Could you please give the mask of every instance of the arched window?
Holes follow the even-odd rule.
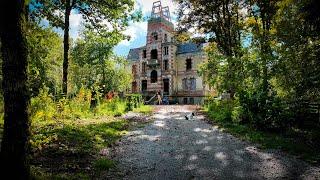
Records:
[[[158,71],[154,70],[152,72],[151,70],[150,80],[151,78],[151,83],[153,83],[157,82],[157,72]]]
[[[168,40],[167,34],[164,34],[164,42],[167,42]]]
[[[152,51],[151,49],[151,59],[157,59],[157,49],[153,49]]]

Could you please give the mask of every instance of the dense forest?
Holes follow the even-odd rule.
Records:
[[[134,10],[134,0],[103,0],[99,1],[79,0],[60,0],[56,1],[46,0],[14,0],[5,2],[0,6],[1,64],[0,82],[1,90],[0,113],[1,157],[2,171],[15,179],[22,179],[33,176],[46,176],[41,173],[50,167],[39,167],[38,160],[43,164],[57,160],[57,173],[84,172],[83,164],[90,163],[88,159],[97,158],[93,165],[97,169],[107,170],[113,162],[103,159],[98,159],[94,152],[114,142],[128,128],[128,121],[112,119],[132,109],[138,112],[150,113],[151,107],[141,105],[141,95],[132,95],[122,99],[122,92],[126,92],[131,86],[131,73],[126,68],[127,60],[113,53],[114,47],[123,40],[129,38],[123,33],[130,23],[143,19],[141,12]],[[205,108],[209,117],[236,134],[247,134],[248,138],[260,143],[274,143],[274,135],[296,140],[291,142],[283,141],[275,146],[290,149],[295,152],[303,153],[313,162],[319,162],[320,116],[320,6],[318,0],[280,0],[276,1],[262,0],[221,0],[217,1],[205,0],[177,0],[178,8],[178,31],[181,36],[191,30],[203,37],[187,37],[186,41],[207,42],[205,49],[208,59],[198,70],[206,82],[216,93],[206,99]],[[70,11],[76,11],[83,16],[83,29],[79,39],[70,39]],[[69,166],[58,168],[59,157],[71,158]],[[230,98],[221,99],[216,96],[229,93]],[[62,37],[55,29],[63,30]],[[259,133],[268,133],[267,139]],[[110,117],[107,123],[102,117]],[[291,147],[295,143],[300,147]]]

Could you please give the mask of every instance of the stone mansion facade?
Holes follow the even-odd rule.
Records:
[[[209,88],[203,83],[203,79],[198,75],[197,70],[198,66],[206,60],[206,56],[203,50],[204,44],[187,43],[181,44],[177,44],[174,39],[174,26],[170,18],[169,8],[160,6],[162,2],[158,1],[153,3],[152,11],[150,19],[148,20],[147,37],[146,45],[138,48],[130,49],[127,59],[129,62],[129,68],[133,75],[133,80],[131,90],[132,93],[142,93],[147,101],[152,96],[157,92],[161,92],[164,96],[168,96],[170,100],[180,104],[199,104],[203,102],[203,98],[208,94]]]

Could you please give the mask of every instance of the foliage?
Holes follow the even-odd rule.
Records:
[[[140,107],[133,109],[133,112],[142,113],[142,114],[151,115],[153,111],[153,107],[148,105],[141,105]]]
[[[318,151],[318,147],[307,143],[309,138],[304,137],[299,130],[295,129],[285,132],[280,133],[278,132],[271,132],[258,130],[254,127],[242,122],[241,117],[240,120],[238,114],[246,114],[243,112],[241,112],[241,107],[237,102],[231,101],[212,100],[209,101],[205,110],[213,124],[218,127],[222,131],[226,131],[240,138],[257,144],[260,148],[275,149],[280,149],[294,155],[296,155],[309,162],[313,163],[317,163],[320,159],[320,155]],[[308,135],[314,138],[319,137],[319,133],[313,132]]]
[[[64,47],[63,66],[62,90],[65,95],[67,95],[68,85],[68,77],[69,55],[69,35],[70,17],[72,10],[82,16],[83,20],[83,25],[91,31],[106,37],[115,34],[121,39],[126,38],[123,32],[128,25],[129,22],[133,20],[139,20],[141,17],[141,12],[133,12],[134,1],[130,0],[123,0],[115,1],[111,0],[91,1],[66,0],[64,1],[38,0],[32,0],[29,5],[30,19],[40,22],[43,19],[47,19],[52,26],[64,29],[64,39],[63,43]]]
[[[126,95],[127,104],[126,106],[128,111],[130,111],[134,109],[135,108],[139,108],[143,103],[143,99],[141,94],[130,94]]]
[[[62,72],[60,67],[62,66],[62,39],[57,33],[53,31],[51,27],[42,27],[36,24],[31,22],[28,27],[27,36],[29,55],[28,72],[29,82],[28,82],[31,93],[33,97],[38,95],[40,89],[44,86],[49,87],[50,93],[57,94],[61,93],[61,80]]]
[[[81,1],[76,0],[62,1],[38,0],[33,0],[30,2],[31,12],[31,17],[35,19],[44,18],[48,19],[50,23],[54,26],[63,28],[65,26],[64,17],[64,12],[66,8],[66,3],[69,2],[70,10],[74,10],[81,14],[85,22],[84,21],[85,26],[89,27],[98,31],[109,31],[112,26],[114,31],[120,31],[128,25],[128,21],[135,19],[135,20],[140,18],[141,14],[140,12],[132,12],[134,5],[134,1],[130,0],[125,0],[115,1],[111,0],[93,1],[87,1],[89,0]]]
[[[114,118],[114,116],[119,116],[127,111],[127,102],[118,98],[107,100],[101,99],[98,104],[94,109],[90,109],[91,95],[91,90],[82,87],[74,97],[69,99],[64,98],[55,100],[53,96],[49,92],[49,88],[43,88],[39,90],[39,94],[31,99],[31,137],[30,141],[32,158],[31,163],[33,167],[33,175],[39,178],[65,178],[69,179],[73,176],[80,177],[96,176],[97,174],[88,172],[88,168],[101,171],[106,170],[113,166],[113,162],[106,159],[100,159],[97,155],[100,150],[112,144],[125,133],[129,126],[129,122],[120,118]],[[149,106],[143,106],[133,111],[147,113],[153,109]],[[0,122],[0,133],[2,132],[3,126],[3,118]],[[50,167],[46,167],[52,163],[56,165]]]
[[[319,55],[319,26],[315,23],[320,17],[316,7],[310,8],[316,2],[312,0],[308,1],[289,0],[273,1],[256,0],[252,1],[214,1],[214,2],[188,0],[179,2],[179,19],[182,29],[195,29],[204,35],[210,43],[205,49],[208,59],[201,67],[199,71],[205,82],[220,93],[230,93],[233,104],[238,104],[233,108],[223,102],[212,102],[213,117],[218,120],[225,119],[232,121],[231,114],[239,117],[241,122],[257,129],[269,131],[278,131],[289,130],[295,127],[304,128],[305,122],[310,121],[317,128],[320,124],[315,120],[315,116],[310,115],[309,104],[319,103],[320,91],[319,76],[320,72]],[[238,113],[232,113],[234,108],[238,108]],[[222,112],[217,113],[220,107]]]
[[[131,74],[125,70],[126,62],[122,57],[118,57],[112,54],[112,50],[115,45],[120,42],[121,39],[118,34],[113,34],[106,38],[99,35],[93,32],[85,31],[83,35],[83,39],[78,39],[75,43],[75,45],[71,53],[72,57],[71,70],[72,87],[71,92],[76,92],[78,88],[83,86],[87,88],[91,88],[93,90],[99,91],[104,94],[110,91],[114,91],[118,92],[125,91],[128,87],[130,83],[131,79]]]
[[[114,166],[113,160],[112,162],[111,160],[104,158],[103,158],[96,160],[94,163],[94,168],[98,171],[104,171],[109,169]]]

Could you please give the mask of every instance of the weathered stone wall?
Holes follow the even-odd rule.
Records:
[[[185,90],[182,85],[182,80],[185,78],[189,79],[191,78],[195,78],[196,80],[196,91],[202,91],[204,90],[203,81],[202,77],[198,75],[197,70],[198,70],[200,65],[205,61],[205,56],[204,58],[203,53],[187,53],[185,54],[181,54],[176,56],[177,74],[177,85],[176,89],[178,92],[181,91]],[[186,67],[186,61],[189,57],[190,58],[192,63],[192,67],[191,70],[187,70]]]

